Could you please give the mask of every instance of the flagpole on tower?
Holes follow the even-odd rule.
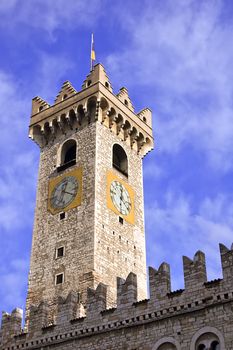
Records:
[[[94,43],[94,36],[92,32],[91,39],[91,72],[93,69],[93,64],[96,58],[95,56]]]

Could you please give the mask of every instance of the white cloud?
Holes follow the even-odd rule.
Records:
[[[59,85],[60,85],[67,80],[67,76],[69,71],[73,68],[74,64],[72,61],[63,54],[58,55],[54,55],[43,52],[38,53],[39,58],[38,65],[38,71],[35,77],[34,85],[36,86],[37,94],[44,99],[48,102],[53,104],[57,94],[58,94],[59,90],[57,90]],[[59,89],[62,87],[60,86]]]
[[[159,6],[157,2],[148,2],[149,6],[143,8],[137,19],[129,14],[122,15],[121,22],[124,29],[131,37],[131,42],[121,50],[109,56],[107,60],[109,66],[114,73],[116,79],[126,79],[129,86],[142,85],[146,88],[147,93],[141,96],[143,103],[153,103],[152,108],[154,109],[159,146],[162,152],[173,153],[181,149],[185,143],[191,144],[196,150],[204,152],[211,165],[219,170],[228,170],[232,168],[233,128],[232,117],[233,73],[233,48],[230,44],[232,33],[232,23],[225,18],[223,25],[221,18],[224,5],[222,1],[209,1],[204,2],[186,1],[167,1],[163,1],[163,6]]]
[[[26,118],[28,114],[28,102],[22,95],[19,82],[11,76],[0,70],[0,103],[2,107],[2,112],[0,122],[1,133],[0,144],[0,157],[1,161],[0,178],[0,212],[1,210],[0,225],[1,235],[11,231],[15,232],[20,227],[26,227],[31,221],[28,214],[32,214],[32,206],[30,202],[32,199],[32,193],[30,190],[35,182],[35,176],[33,173],[36,161],[36,153],[32,155],[32,151],[28,148],[27,129],[28,118]]]
[[[9,269],[6,271],[0,271],[1,281],[4,286],[4,290],[1,291],[0,295],[2,304],[7,306],[10,305],[14,305],[18,307],[24,308],[25,302],[25,291],[27,280],[28,266],[29,262],[25,259],[18,259],[16,260],[12,260],[7,267]],[[13,310],[6,310],[7,312],[11,312]]]
[[[37,28],[45,31],[49,34],[51,38],[54,38],[54,31],[59,27],[65,30],[84,25],[87,26],[93,25],[101,13],[100,9],[103,1],[99,0],[89,0],[87,5],[86,1],[78,0],[69,0],[68,2],[64,0],[35,0],[31,1],[23,0],[1,0],[0,7],[1,25],[14,28],[16,26],[22,26],[22,24],[26,24],[28,28]],[[14,13],[14,21],[11,20]]]
[[[2,0],[0,3],[0,12],[4,12],[12,10],[15,6],[18,0]]]
[[[144,164],[143,171],[143,176],[144,180],[149,180],[149,178],[154,178],[152,179],[160,178],[165,175],[165,173],[164,169],[155,162],[152,162]]]

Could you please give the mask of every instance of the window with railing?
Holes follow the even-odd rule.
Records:
[[[113,147],[112,164],[113,168],[117,169],[117,170],[123,174],[128,177],[128,159],[126,153],[122,147],[118,144],[114,144]]]
[[[75,140],[71,139],[72,140],[68,140],[63,144],[61,152],[61,156],[60,158],[61,160],[60,165],[57,169],[58,172],[66,169],[76,164],[76,155],[77,145]]]

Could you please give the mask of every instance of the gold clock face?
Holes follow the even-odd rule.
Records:
[[[82,201],[82,168],[77,168],[62,175],[56,177],[52,177],[49,182],[48,191],[48,209],[53,215],[62,211],[67,211],[80,205]]]
[[[114,205],[119,212],[124,215],[128,215],[130,213],[132,205],[130,197],[128,192],[124,185],[118,181],[114,180],[116,181],[112,181],[110,188],[110,193],[112,201]]]
[[[72,176],[67,176],[61,180],[54,188],[50,199],[50,204],[52,208],[57,209],[62,209],[68,206],[75,198],[78,192],[79,187],[79,183],[76,177]]]
[[[131,185],[119,177],[112,171],[107,171],[107,184],[106,188],[107,192],[106,195],[107,203],[107,207],[116,214],[121,216],[124,220],[131,224],[135,224],[135,193]]]

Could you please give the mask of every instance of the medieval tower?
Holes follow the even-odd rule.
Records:
[[[64,83],[53,105],[49,104],[39,97],[33,98],[29,134],[30,138],[40,146],[40,160],[30,268],[26,306],[25,324],[22,328],[22,310],[16,307],[11,314],[3,311],[0,338],[1,350],[29,349],[34,350],[182,350],[233,350],[233,245],[230,249],[220,244],[223,278],[208,282],[204,252],[197,251],[193,259],[183,256],[184,278],[184,289],[172,291],[169,264],[164,262],[156,269],[149,267],[149,300],[147,296],[142,165],[142,158],[153,149],[152,122],[151,110],[147,108],[138,113],[135,112],[126,88],[121,88],[118,94],[114,94],[110,82],[102,65],[97,63],[86,78],[81,89],[78,93],[68,81]]]
[[[101,282],[109,286],[109,304],[114,305],[116,298],[116,277],[125,278],[131,271],[137,274],[140,287],[139,298],[146,298],[146,272],[142,173],[142,158],[153,146],[151,115],[150,109],[146,109],[136,115],[126,89],[122,88],[117,96],[113,94],[111,84],[102,65],[98,63],[84,81],[81,92],[77,93],[69,82],[65,82],[52,107],[37,96],[33,101],[32,113],[30,125],[30,137],[40,146],[41,152],[30,271],[27,304],[27,312],[31,305],[38,305],[43,298],[53,305],[58,296],[65,296],[72,290],[79,290],[81,302],[85,303],[87,288],[95,288]]]

